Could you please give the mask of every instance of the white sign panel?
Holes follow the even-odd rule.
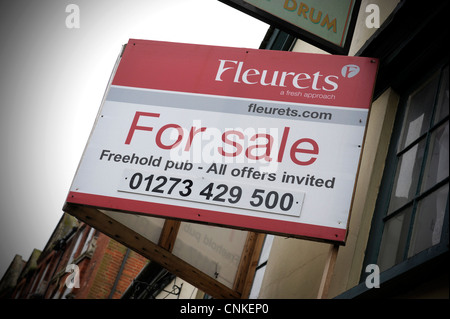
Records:
[[[287,98],[275,100],[210,93],[214,88],[201,92],[184,91],[120,84],[120,67],[106,97],[68,196],[68,202],[165,217],[251,229],[330,241],[344,242],[345,238],[351,201],[368,113],[368,107],[341,106],[337,107],[331,105],[338,97],[339,79],[344,77],[348,83],[350,70],[356,70],[345,60],[336,75],[329,76],[301,73],[289,75],[305,88],[309,76],[311,89],[303,91],[286,86],[280,89]],[[210,80],[215,86],[226,80],[228,73],[237,82],[256,83],[257,68],[244,70],[244,65],[220,58],[221,50],[215,46],[218,56],[204,63],[213,67]],[[174,44],[168,55],[182,55],[184,49],[192,49],[189,45]],[[148,45],[157,47],[158,42],[139,43],[145,49]],[[200,46],[200,54],[207,46]],[[231,48],[221,48],[228,53]],[[242,72],[240,80],[236,72]],[[368,63],[365,58],[358,62]]]

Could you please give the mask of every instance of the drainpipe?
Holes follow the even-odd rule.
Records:
[[[118,284],[123,271],[127,260],[129,256],[130,250],[128,247],[127,249],[123,259],[118,273],[115,280],[114,284],[108,297],[108,299],[112,299],[113,296],[117,288],[117,286]]]

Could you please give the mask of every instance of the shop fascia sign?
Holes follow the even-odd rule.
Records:
[[[342,54],[347,55],[349,50],[361,2],[360,0],[340,0],[338,1],[322,0],[219,0],[256,18],[276,27],[292,35],[333,54]]]
[[[67,198],[67,204],[93,206],[98,208],[216,225],[330,242],[345,243],[350,207],[378,62],[374,59],[174,43],[131,39],[127,44],[110,84]]]

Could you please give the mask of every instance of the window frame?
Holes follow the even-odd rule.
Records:
[[[426,146],[421,167],[417,189],[421,188],[421,184],[426,165],[431,135],[443,124],[450,119],[448,115],[442,119],[428,126],[427,131],[401,150],[399,150],[399,144],[402,140],[402,135],[403,127],[408,110],[408,100],[410,96],[430,79],[437,72],[439,72],[438,88],[435,92],[433,110],[431,116],[433,118],[436,108],[437,99],[440,89],[443,71],[448,65],[448,58],[439,63],[431,70],[425,74],[406,90],[401,93],[401,98],[391,137],[386,163],[374,212],[370,234],[366,249],[366,253],[361,271],[360,284],[364,285],[366,278],[369,274],[365,272],[367,265],[372,264],[377,264],[380,251],[385,223],[391,218],[410,205],[413,205],[414,210],[409,227],[409,233],[404,254],[403,261],[400,262],[380,273],[380,283],[386,282],[432,260],[433,259],[448,252],[449,232],[449,201],[447,196],[447,201],[442,229],[440,242],[410,257],[407,256],[411,240],[412,229],[414,225],[415,214],[419,201],[438,189],[449,183],[449,176],[437,183],[428,189],[422,192],[416,192],[412,199],[405,204],[388,214],[391,194],[394,186],[400,155],[405,153],[415,145],[419,145],[421,140],[426,140]]]

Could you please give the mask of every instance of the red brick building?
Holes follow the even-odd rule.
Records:
[[[140,255],[86,224],[78,221],[74,217],[64,214],[43,251],[35,250],[19,276],[17,283],[12,293],[6,297],[18,299],[44,298],[49,299],[69,298],[78,299],[119,299],[131,283],[148,261]],[[3,282],[8,278],[2,278]]]

